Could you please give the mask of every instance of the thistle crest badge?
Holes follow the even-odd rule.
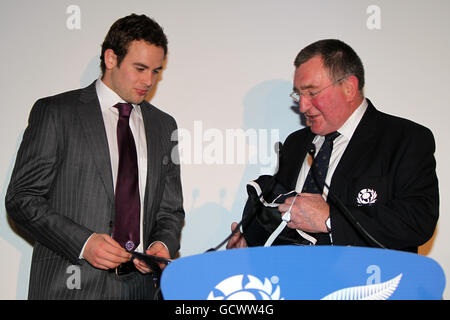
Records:
[[[363,189],[358,193],[357,200],[356,198],[358,206],[369,205],[375,204],[375,203],[377,200],[377,193],[375,190],[366,188],[367,189]]]

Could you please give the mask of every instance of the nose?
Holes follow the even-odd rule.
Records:
[[[147,87],[151,87],[153,84],[154,80],[154,76],[152,72],[145,72],[141,80],[142,80],[142,83]]]
[[[311,107],[312,106],[311,101],[308,97],[304,96],[301,96],[300,98],[299,105],[299,109],[301,113],[306,113]]]

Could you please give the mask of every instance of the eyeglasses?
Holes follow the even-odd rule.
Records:
[[[315,98],[326,89],[336,85],[337,84],[341,81],[347,78],[349,76],[346,76],[339,79],[327,86],[319,90],[320,91],[312,92],[310,91],[302,93],[302,92],[293,91],[290,95],[290,96],[295,102],[299,103],[301,98],[302,97],[306,97],[311,99]]]

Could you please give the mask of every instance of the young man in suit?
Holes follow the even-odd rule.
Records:
[[[178,160],[171,157],[176,154],[177,143],[170,138],[177,127],[174,118],[145,101],[145,97],[156,82],[167,52],[167,39],[161,27],[147,16],[132,14],[116,21],[111,27],[102,46],[101,60],[102,76],[87,87],[38,100],[32,109],[18,154],[6,197],[6,207],[11,218],[35,238],[29,289],[29,299],[150,299],[154,297],[156,283],[151,270],[144,262],[132,258],[131,251],[138,251],[167,258],[174,257],[179,248],[179,241],[184,215]],[[70,285],[72,271],[76,269],[77,285]],[[129,219],[128,224],[122,222]]]
[[[432,237],[439,214],[439,199],[438,182],[435,171],[435,142],[431,131],[416,123],[378,111],[364,95],[364,69],[361,60],[351,47],[339,40],[330,39],[315,42],[301,50],[295,60],[294,91],[291,96],[299,105],[300,112],[305,116],[307,127],[291,134],[286,140],[280,153],[279,168],[275,176],[276,180],[288,190],[296,189],[298,196],[288,198],[278,208],[282,217],[291,209],[285,232],[292,234],[292,230],[305,232],[314,238],[312,242],[305,240],[304,244],[372,246],[417,252],[417,248]],[[324,140],[337,132],[331,144],[331,153],[324,182],[331,188],[323,187],[323,194],[305,190],[312,161],[308,150],[315,149],[316,162]],[[229,242],[227,248],[248,246],[245,236],[238,231]],[[360,230],[344,211],[348,210],[368,234]],[[329,196],[333,193],[345,206],[340,205]],[[320,173],[312,171],[316,175],[315,184]],[[262,243],[251,243],[251,245],[262,245]],[[237,226],[233,222],[232,231]]]

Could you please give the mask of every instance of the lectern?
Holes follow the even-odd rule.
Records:
[[[161,276],[161,288],[164,299],[169,300],[316,300],[324,299],[341,300],[383,300],[387,299],[402,300],[441,300],[445,286],[445,277],[441,266],[433,259],[413,253],[384,249],[357,247],[325,246],[273,246],[226,250],[207,253],[179,258],[168,265]]]

